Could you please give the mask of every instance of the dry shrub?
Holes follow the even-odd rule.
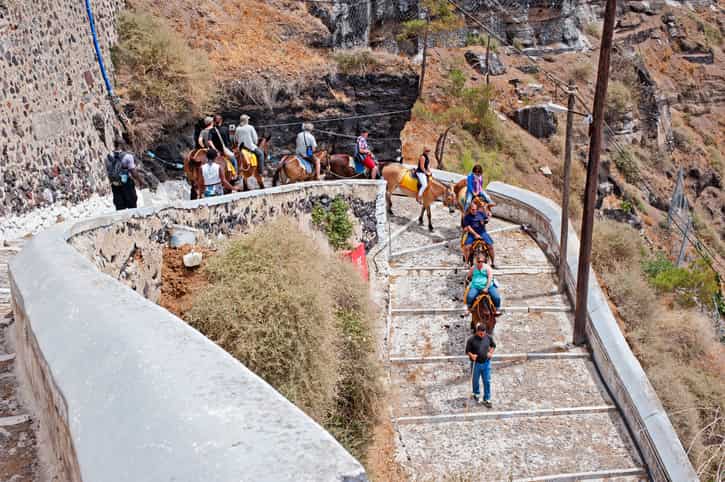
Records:
[[[641,239],[637,231],[629,225],[611,220],[604,219],[597,222],[594,227],[593,239],[592,262],[596,270],[603,272],[640,264],[643,248]]]
[[[606,107],[607,111],[606,114],[608,119],[614,119],[620,117],[632,108],[633,98],[631,88],[621,81],[615,80],[611,82],[610,81],[607,92]]]
[[[370,302],[367,285],[351,264],[338,258],[329,248],[321,249],[320,243],[302,231],[295,221],[282,218],[260,228],[249,236],[229,242],[221,253],[210,260],[207,267],[210,281],[209,289],[197,296],[186,320],[259,375],[331,432],[356,456],[363,456],[376,417],[375,408],[380,392],[371,323]],[[283,232],[285,242],[278,242]]]
[[[677,311],[661,310],[640,325],[632,326],[627,322],[628,334],[627,338],[646,370],[649,378],[663,403],[683,445],[701,480],[722,480],[725,468],[717,466],[725,455],[725,347],[717,341],[711,322],[707,317],[696,311]]]
[[[637,327],[646,323],[658,306],[657,298],[654,290],[647,282],[638,264],[621,266],[610,271],[605,271],[602,275],[607,286],[610,299],[615,303],[620,314],[627,321],[630,326]]]
[[[591,62],[587,60],[582,60],[584,61],[580,61],[573,67],[571,72],[572,78],[578,81],[583,82],[588,81],[592,74],[593,68]]]
[[[192,49],[178,33],[172,29],[165,19],[152,16],[145,12],[138,12],[127,10],[119,15],[119,40],[112,50],[113,62],[122,84],[125,98],[133,104],[136,114],[146,118],[157,115],[172,117],[179,113],[199,112],[210,98],[213,75],[205,53]]]
[[[339,51],[334,54],[334,58],[337,63],[339,71],[344,74],[354,74],[365,75],[375,70],[380,65],[378,60],[369,49],[353,49],[351,50]]]

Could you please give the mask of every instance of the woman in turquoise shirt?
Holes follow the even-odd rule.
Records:
[[[476,259],[476,261],[469,271],[468,276],[471,280],[466,300],[469,309],[473,304],[476,298],[482,293],[488,293],[496,308],[498,316],[500,313],[501,299],[499,294],[493,277],[492,268],[484,262],[484,257],[479,255]]]

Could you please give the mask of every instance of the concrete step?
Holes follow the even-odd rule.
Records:
[[[546,256],[536,243],[526,232],[519,230],[513,230],[492,234],[496,251],[496,263],[501,266],[512,265],[548,265],[549,261]],[[390,264],[394,267],[436,266],[459,267],[463,264],[460,245],[455,243],[450,243],[443,245],[436,246],[427,250],[417,251],[399,256],[391,260]],[[393,244],[393,252],[399,252],[412,247],[425,246],[432,243],[446,241],[452,237],[460,236],[461,232],[458,224],[453,228],[447,228],[441,231],[441,236],[433,238],[428,234],[420,232],[409,231],[401,235]],[[444,237],[447,232],[449,237]]]
[[[391,287],[392,303],[394,307],[403,308],[418,308],[434,306],[438,308],[465,308],[463,297],[466,288],[465,273],[453,273],[447,276],[397,277]],[[568,304],[568,298],[560,294],[558,290],[556,277],[552,274],[543,273],[539,274],[520,276],[502,275],[494,275],[504,306],[563,306]]]
[[[402,462],[416,479],[437,480],[458,480],[450,476],[466,480],[508,480],[522,478],[532,478],[547,474],[585,473],[637,468],[642,466],[634,446],[618,415],[610,412],[555,416],[523,417],[482,420],[399,425],[399,450],[406,456]]]
[[[454,315],[421,316],[417,315],[402,315],[392,317],[389,337],[390,345],[390,357],[424,357],[444,355],[464,355],[465,342],[470,335],[470,318]],[[494,337],[499,347],[497,354],[536,352],[564,351],[566,344],[571,342],[573,331],[573,321],[570,313],[505,313],[497,319]]]
[[[495,410],[499,412],[560,409],[564,407],[591,407],[612,406],[612,401],[599,379],[593,363],[585,358],[572,359],[542,359],[526,361],[513,361],[501,360],[492,366],[492,393],[497,402]],[[392,387],[396,387],[396,397],[399,401],[396,416],[403,417],[430,415],[471,415],[491,413],[490,409],[476,403],[471,397],[472,392],[470,362],[462,360],[448,362],[421,364],[396,365],[391,372]]]
[[[8,373],[0,374],[0,418],[5,417],[16,416],[21,413],[20,405],[17,399],[17,382],[13,372]]]
[[[525,353],[497,353],[492,363],[495,364],[507,364],[513,362],[521,362],[535,360],[579,359],[591,359],[590,353],[579,347],[570,347],[567,351],[538,353],[537,352]],[[387,360],[391,363],[398,365],[441,363],[468,361],[467,355],[452,355],[450,356],[407,357],[392,357]]]
[[[589,480],[604,480],[622,482],[630,482],[648,480],[647,471],[642,467],[633,467],[625,469],[615,469],[587,472],[565,473],[554,474],[523,478],[517,479],[513,479],[512,482],[575,482]]]
[[[410,266],[395,268],[390,271],[394,281],[397,277],[428,276],[432,277],[439,276],[462,275],[465,277],[469,267],[459,263],[459,266]],[[498,268],[493,270],[494,276],[550,274],[556,272],[556,268],[549,264],[544,264],[540,265],[516,265],[498,266]]]
[[[405,308],[396,307],[391,309],[391,314],[395,316],[408,315],[451,315],[468,316],[468,309],[465,307],[455,308],[457,307],[445,307],[439,308],[435,307]],[[514,306],[506,306],[501,308],[501,312],[510,314],[523,313],[563,312],[564,313],[572,311],[570,306],[561,304],[559,305],[546,305],[524,306],[520,305]]]
[[[32,421],[26,414],[12,417],[0,418],[0,456],[0,481],[33,481],[38,480],[38,468],[37,443]]]
[[[396,418],[395,421],[398,425],[413,424],[425,424],[451,422],[473,422],[481,420],[497,420],[513,418],[565,416],[585,414],[604,413],[617,413],[617,408],[613,405],[598,405],[596,406],[532,409],[512,410],[493,410],[489,409],[475,410],[471,410],[459,413],[430,415],[424,415],[401,417]]]
[[[0,372],[8,371],[15,361],[16,356],[13,352],[12,354],[0,353]]]

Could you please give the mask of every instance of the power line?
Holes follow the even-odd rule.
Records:
[[[317,132],[336,137],[351,139],[357,139],[358,136],[340,133],[324,130],[319,129],[315,129],[315,132]],[[369,137],[368,140],[381,142],[385,142],[396,141],[400,142],[400,138],[383,138]]]
[[[394,111],[370,114],[324,119],[311,120],[308,122],[320,124],[318,123],[336,122],[350,120],[397,115],[411,112],[409,108],[404,110]],[[289,126],[301,125],[304,121],[300,120],[300,121],[284,123],[261,125],[255,126],[259,128],[284,127]]]

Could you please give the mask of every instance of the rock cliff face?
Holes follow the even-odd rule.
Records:
[[[370,129],[370,141],[378,159],[392,159],[400,155],[400,133],[409,119],[411,109],[417,98],[418,75],[412,72],[402,72],[397,74],[383,73],[364,75],[336,75],[307,86],[297,93],[280,92],[271,107],[257,104],[244,96],[230,97],[220,109],[226,124],[238,124],[239,116],[244,113],[249,114],[260,135],[272,135],[273,154],[279,154],[294,150],[295,138],[301,127],[301,119],[309,120],[359,116],[395,111],[407,111],[396,115],[376,116],[332,122],[315,123],[315,135],[318,143],[339,153],[347,152],[352,154],[354,139],[360,127],[365,126]],[[160,157],[177,158],[193,144],[189,136],[166,139],[156,150]],[[181,129],[191,134],[193,126],[186,126]],[[327,134],[321,131],[327,131],[338,135]],[[276,126],[263,127],[272,124]]]
[[[94,52],[88,20],[83,2],[61,0],[40,8],[37,2],[0,2],[0,88],[3,100],[0,111],[0,217],[25,212],[35,207],[60,200],[68,200],[75,203],[95,192],[105,192],[109,190],[102,159],[111,148],[117,124],[105,90]],[[104,55],[109,62],[109,47],[115,39],[114,21],[116,12],[123,6],[123,0],[99,0],[93,2],[97,30]]]

